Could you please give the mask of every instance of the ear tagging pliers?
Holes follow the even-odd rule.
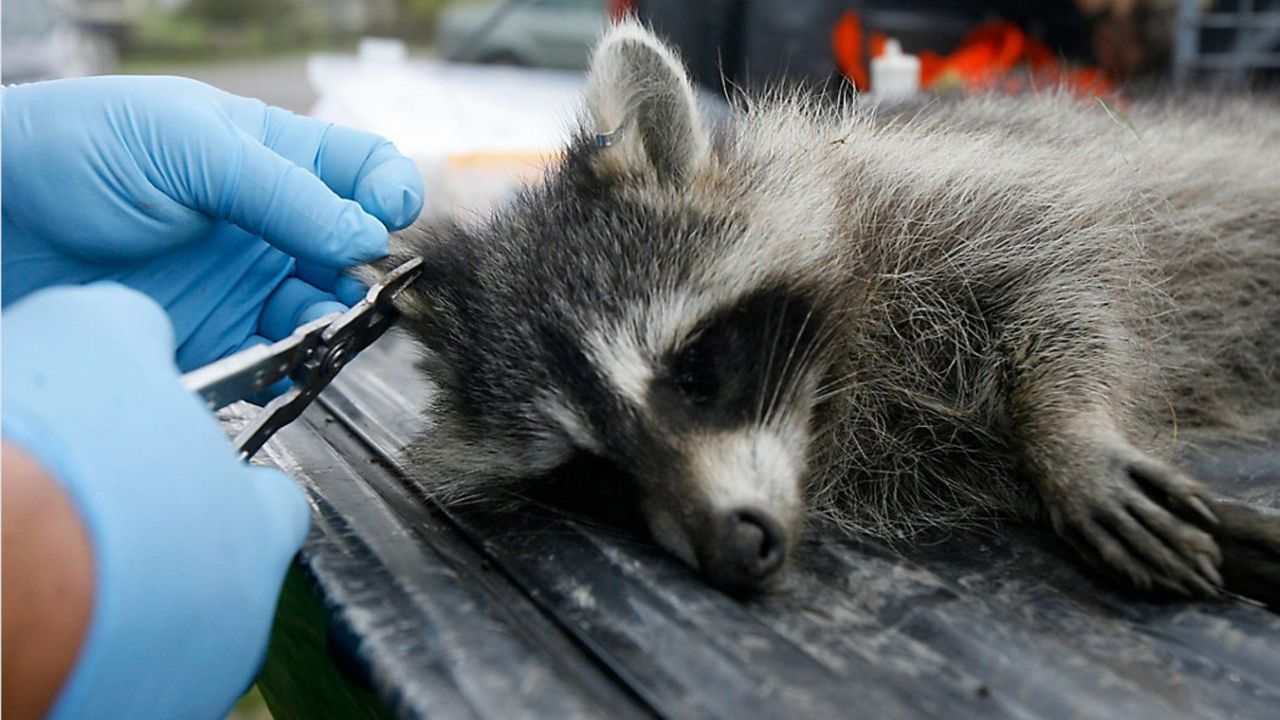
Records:
[[[398,317],[392,300],[422,273],[422,258],[414,258],[397,267],[369,289],[367,296],[346,312],[328,315],[298,327],[290,336],[269,345],[254,346],[185,374],[183,380],[185,386],[202,397],[212,411],[239,400],[248,399],[286,377],[293,381],[292,387],[270,401],[233,440],[244,460],[253,456],[274,433],[297,418],[349,361],[384,333]]]

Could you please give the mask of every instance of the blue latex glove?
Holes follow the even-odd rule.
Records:
[[[414,166],[382,138],[300,117],[187,80],[172,78],[92,78],[3,89],[3,407],[5,440],[23,446],[66,487],[90,533],[95,553],[95,606],[88,637],[54,710],[64,717],[215,717],[246,687],[260,662],[283,570],[303,539],[308,515],[299,493],[283,476],[241,464],[207,412],[177,382],[177,369],[192,369],[251,344],[284,337],[302,322],[344,307],[364,291],[339,269],[386,253],[387,229],[408,225],[421,209],[422,187]],[[110,279],[144,292],[167,310],[121,288],[37,290]]]
[[[198,398],[183,390],[173,359],[173,334],[166,313],[146,296],[114,284],[42,290],[4,310],[2,328],[4,440],[23,446],[66,489],[86,525],[94,549],[95,595],[90,624],[75,667],[53,708],[53,718],[221,718],[248,685],[262,662],[281,580],[308,527],[308,507],[298,487],[283,473],[242,463]]]
[[[144,292],[166,308],[174,324],[178,366],[188,371],[252,344],[282,338],[298,325],[356,301],[364,289],[337,269],[384,256],[388,229],[407,227],[421,210],[423,191],[417,168],[383,138],[296,115],[186,79],[165,77],[110,77],[48,82],[6,88],[3,92],[3,306],[50,285],[113,280]]]

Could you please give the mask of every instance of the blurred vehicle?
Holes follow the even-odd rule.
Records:
[[[71,0],[5,0],[0,8],[0,79],[5,84],[104,73],[115,65],[115,47],[105,36],[91,30],[89,25],[81,21]]]
[[[438,21],[436,39],[442,57],[453,61],[506,64],[569,69],[585,69],[592,46],[604,28],[607,16],[604,0],[499,0],[492,2],[454,6],[442,11]]]

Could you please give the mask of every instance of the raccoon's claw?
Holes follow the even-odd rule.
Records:
[[[1208,497],[1200,485],[1185,474],[1132,448],[1125,448],[1125,454],[1129,455],[1130,474],[1148,497],[1171,503],[1197,516],[1212,526],[1217,526],[1220,522],[1207,503]]]
[[[1087,463],[1089,469],[1072,483],[1056,483],[1046,499],[1054,527],[1088,558],[1118,572],[1140,589],[1160,588],[1186,595],[1217,597],[1224,582],[1218,569],[1223,559],[1215,539],[1199,525],[1210,528],[1219,522],[1203,499],[1200,485],[1181,472],[1126,445],[1092,450],[1094,462]]]

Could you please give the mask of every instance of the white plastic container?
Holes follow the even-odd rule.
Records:
[[[903,53],[899,42],[895,39],[887,39],[885,46],[885,53],[871,60],[871,93],[876,100],[882,102],[897,102],[911,99],[918,95],[920,88],[920,59],[916,56]]]

